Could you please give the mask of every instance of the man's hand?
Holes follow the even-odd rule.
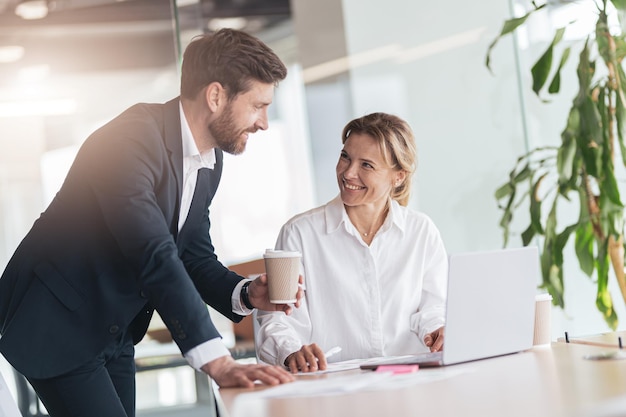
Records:
[[[295,379],[289,372],[277,366],[250,364],[239,364],[230,356],[222,356],[206,364],[201,368],[203,372],[207,373],[221,388],[236,387],[250,388],[254,386],[254,382],[258,380],[267,385],[276,385],[291,382]]]
[[[424,344],[429,347],[431,352],[441,351],[443,347],[444,341],[444,331],[445,327],[442,327],[424,336]]]
[[[253,306],[259,309],[267,311],[284,311],[288,316],[292,311],[292,307],[288,304],[274,304],[269,302],[269,293],[267,275],[264,274],[253,280],[248,288],[249,300]],[[304,280],[302,274],[299,277],[299,285],[296,297],[295,307],[299,307],[304,293],[302,289],[302,285]]]
[[[303,345],[300,350],[289,355],[285,360],[285,364],[293,374],[300,372],[314,372],[318,370],[326,370],[327,364],[325,354],[317,344],[314,343],[309,345]]]

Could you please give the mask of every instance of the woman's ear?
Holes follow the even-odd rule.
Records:
[[[399,172],[398,170],[395,176],[395,181],[393,185],[395,189],[396,188],[399,187],[404,181],[406,178],[407,173],[403,170],[400,170]]]

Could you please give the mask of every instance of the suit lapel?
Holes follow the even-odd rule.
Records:
[[[164,142],[169,154],[170,163],[173,168],[174,176],[176,180],[176,188],[174,197],[176,202],[175,218],[170,227],[172,235],[176,238],[178,234],[178,217],[180,210],[180,203],[182,195],[183,169],[182,140],[179,104],[179,98],[175,98],[164,104]]]
[[[215,156],[216,160],[213,169],[209,170],[209,182],[208,180],[209,196],[208,203],[210,204],[217,190],[221,177],[223,165],[223,152],[219,149],[215,149]]]

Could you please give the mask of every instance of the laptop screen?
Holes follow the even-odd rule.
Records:
[[[537,287],[540,281],[539,255],[536,247],[513,248],[481,252],[472,252],[449,255],[449,270],[445,335],[443,360],[444,364],[456,363],[522,351],[532,347],[533,340],[535,297]]]

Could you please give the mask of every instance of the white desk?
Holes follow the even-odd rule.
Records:
[[[608,351],[606,347],[578,344],[554,343],[550,346],[534,348],[527,352],[452,366],[437,370],[421,369],[417,372],[438,372],[449,373],[449,378],[392,390],[362,391],[338,395],[311,396],[298,398],[280,398],[266,400],[254,416],[233,415],[234,400],[242,393],[266,388],[258,387],[251,390],[239,389],[219,389],[222,401],[230,417],[273,417],[392,416],[397,417],[418,415],[444,417],[474,416],[487,417],[568,417],[609,416],[599,410],[610,400],[620,396],[626,398],[626,360],[596,361],[584,359],[584,355]],[[346,373],[333,373],[319,376],[298,378],[334,378]],[[626,415],[626,399],[624,409],[620,416]],[[358,374],[365,371],[356,370],[351,372]]]

